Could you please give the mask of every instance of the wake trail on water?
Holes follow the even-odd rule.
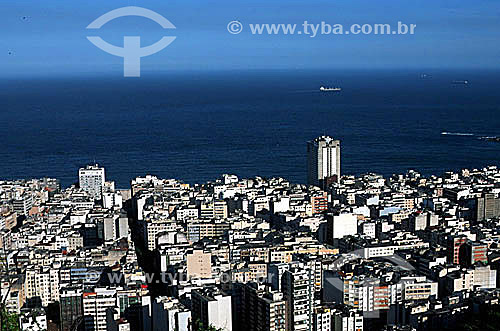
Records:
[[[472,133],[468,133],[452,132],[441,132],[441,135],[459,136],[474,136],[476,135]]]
[[[315,92],[319,93],[322,91],[316,90],[295,90],[297,91],[293,91],[293,93],[308,93]]]

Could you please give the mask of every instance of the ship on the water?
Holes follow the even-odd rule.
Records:
[[[342,90],[340,87],[327,87],[321,86],[320,89],[320,91],[325,92],[338,92]]]
[[[472,133],[467,133],[451,132],[441,132],[441,135],[459,136],[474,136],[474,134]]]

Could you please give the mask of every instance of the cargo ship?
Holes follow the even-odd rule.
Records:
[[[323,92],[338,92],[342,90],[340,87],[327,87],[321,86],[319,90]]]

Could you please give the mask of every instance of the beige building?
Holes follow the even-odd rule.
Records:
[[[67,237],[68,243],[68,251],[75,251],[78,249],[83,247],[83,236],[80,234],[76,232],[74,233],[73,233]]]
[[[289,250],[274,250],[274,247],[273,249],[270,253],[270,257],[269,262],[271,262],[288,263],[292,261],[292,256],[294,252],[295,251]]]
[[[10,230],[17,225],[17,213],[15,212],[8,211],[0,216],[0,228]]]
[[[211,262],[211,253],[206,253],[201,250],[194,250],[193,253],[187,255],[187,274],[188,278],[208,278],[212,277]]]
[[[228,207],[226,201],[214,201],[213,207],[214,211],[214,216],[215,218],[224,219],[228,217]]]

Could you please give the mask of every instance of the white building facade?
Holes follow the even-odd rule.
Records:
[[[340,141],[336,140],[329,136],[321,136],[307,143],[307,150],[308,156],[307,161],[308,181],[308,185],[312,185],[321,187],[325,185],[327,181],[338,182],[340,179]]]
[[[84,168],[79,168],[79,183],[80,187],[92,197],[97,200],[100,200],[102,197],[102,191],[105,181],[105,172],[104,168],[100,168],[97,164],[95,165],[91,165]]]

